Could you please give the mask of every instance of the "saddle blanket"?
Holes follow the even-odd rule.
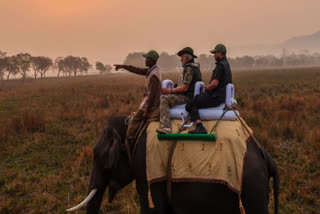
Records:
[[[175,141],[159,141],[157,138],[156,128],[159,128],[159,122],[151,122],[147,129],[146,158],[146,168],[147,178],[150,183],[153,183],[170,179],[174,182],[202,182],[211,183],[213,182],[225,184],[232,190],[239,193],[241,189],[244,159],[247,149],[247,141],[250,136],[238,119],[234,121],[220,121],[213,132],[216,136],[216,142],[200,141],[177,141],[173,153],[172,160],[170,160],[170,171],[168,174],[168,161],[170,150]],[[217,121],[204,121],[202,122],[208,132],[210,131]],[[172,120],[172,132],[178,133],[178,126],[182,120]],[[241,119],[250,131],[252,134],[252,130],[245,124],[245,122]],[[186,133],[191,129],[187,129],[181,133]],[[195,127],[190,128],[194,129]]]

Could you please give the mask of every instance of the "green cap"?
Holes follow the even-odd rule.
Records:
[[[156,62],[157,62],[158,58],[159,60],[159,55],[155,50],[151,50],[147,53],[142,55],[146,58],[150,58]]]
[[[225,46],[223,44],[220,44],[216,45],[217,46],[213,49],[215,50],[209,51],[214,54],[216,52],[221,52],[225,54],[226,54],[227,51]]]
[[[194,52],[192,48],[188,47],[184,48],[183,49],[179,51],[177,55],[180,56],[182,56],[184,54],[188,54],[194,57],[195,58],[196,58],[198,57],[194,55]]]

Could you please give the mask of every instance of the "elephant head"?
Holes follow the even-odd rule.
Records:
[[[81,203],[74,207],[67,210],[68,211],[73,211],[79,209],[87,204],[87,213],[99,213],[101,202],[105,191],[108,186],[108,201],[111,203],[118,191],[133,181],[133,173],[125,145],[126,127],[124,124],[112,124],[118,121],[113,118],[109,120],[108,126],[105,128],[102,136],[94,149],[94,166],[91,175],[89,189],[89,195]]]

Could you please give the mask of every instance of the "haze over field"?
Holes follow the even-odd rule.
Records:
[[[151,48],[172,53],[187,45],[193,47],[196,53],[207,53],[218,42],[226,43],[229,48],[231,56],[256,53],[245,47],[254,47],[253,49],[261,49],[259,44],[266,45],[280,44],[292,37],[302,35],[309,35],[320,30],[319,0],[284,0],[280,1],[270,0],[257,1],[253,0],[234,1],[230,0],[222,1],[203,0],[195,1],[186,0],[182,1],[171,1],[167,0],[157,1],[138,0],[134,1],[126,0],[45,0],[11,0],[0,2],[0,25],[2,30],[0,34],[0,48],[10,54],[15,54],[21,52],[28,52],[33,55],[44,55],[54,58],[58,56],[75,55],[86,56],[92,61],[100,60],[106,62],[113,63],[122,62],[129,52],[138,51],[145,51]]]
[[[66,209],[82,201],[87,195],[91,174],[100,176],[97,190],[87,207],[99,206],[99,197],[103,195],[103,187],[108,186],[101,208],[101,214],[138,214],[153,204],[167,209],[166,187],[152,188],[150,182],[139,182],[146,179],[143,169],[150,164],[143,161],[148,148],[143,148],[143,139],[148,139],[143,132],[141,141],[134,146],[131,160],[135,160],[133,169],[124,139],[127,127],[123,119],[139,108],[142,96],[146,94],[143,88],[146,82],[146,76],[130,73],[124,69],[115,72],[115,63],[145,67],[146,63],[143,53],[151,49],[158,50],[160,57],[156,64],[161,70],[162,80],[169,79],[176,83],[185,69],[176,53],[186,46],[192,47],[198,57],[195,62],[200,64],[202,81],[208,85],[216,66],[214,56],[208,52],[218,43],[223,43],[228,47],[227,56],[231,68],[237,106],[240,116],[252,130],[261,147],[268,152],[278,166],[280,177],[279,214],[320,214],[320,50],[320,0],[196,0],[160,0],[156,1],[138,0],[0,0],[0,207],[0,214],[41,213],[66,213]],[[260,178],[275,173],[267,153],[261,152],[250,142],[247,150],[248,154],[241,164],[245,164],[242,190],[254,189],[264,194],[242,191],[238,202],[236,193],[232,193],[218,183],[200,187],[207,195],[212,193],[212,197],[189,204],[188,209],[171,204],[175,212],[206,213],[200,210],[210,208],[214,213],[220,207],[237,210],[242,203],[247,213],[255,212],[250,209],[268,210],[260,205],[261,201],[270,199],[268,209],[277,208],[277,188],[267,193],[267,180],[258,186]],[[193,199],[202,192],[193,191],[197,185],[184,188],[184,199]],[[170,157],[167,178],[173,182],[175,164]],[[116,190],[134,178],[138,180],[118,192],[113,202],[109,203]],[[217,194],[223,200],[214,206],[206,206]],[[186,174],[191,175],[197,171],[195,164],[190,162]],[[201,157],[209,171],[215,169],[210,160]],[[253,168],[256,173],[253,183],[246,179]],[[219,111],[205,109],[208,114],[219,114]],[[177,149],[175,140],[171,154]],[[199,125],[193,124],[185,133]],[[224,142],[217,140],[221,150]],[[172,191],[176,191],[180,186],[173,186]],[[203,142],[201,150],[208,149]],[[250,159],[261,165],[251,164]],[[167,168],[158,161],[160,168]],[[260,162],[259,154],[266,162]],[[79,213],[83,213],[86,208],[82,207]],[[277,187],[277,178],[272,183]],[[233,151],[236,156],[240,151]]]

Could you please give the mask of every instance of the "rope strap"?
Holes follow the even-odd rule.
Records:
[[[241,196],[239,193],[239,205],[240,213],[242,214],[246,214],[245,210],[242,203]]]
[[[228,110],[227,108],[224,108],[224,110],[222,114],[216,123],[211,130],[210,133],[211,135],[212,131],[214,131],[215,130],[218,124],[221,120]]]
[[[240,121],[242,125],[248,133],[250,136],[255,142],[259,147],[260,148],[261,148],[260,144],[257,140],[252,134],[249,130],[248,128],[244,123],[240,117],[239,117],[234,108],[231,108],[237,117],[239,121]]]

